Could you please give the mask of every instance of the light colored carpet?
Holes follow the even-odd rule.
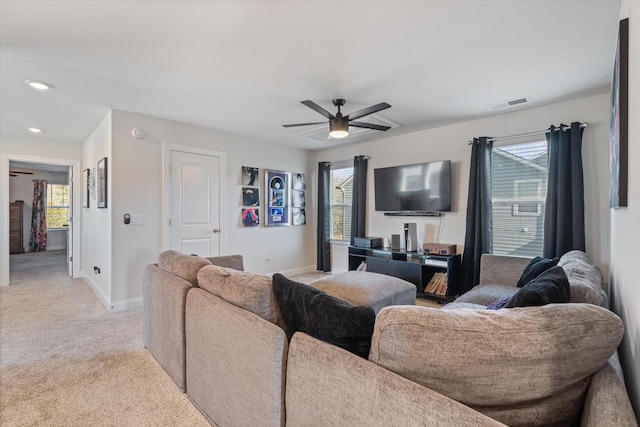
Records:
[[[175,385],[143,346],[140,310],[110,315],[83,279],[67,278],[64,251],[48,253],[32,253],[11,256],[11,286],[0,288],[0,426],[209,426],[207,421]]]

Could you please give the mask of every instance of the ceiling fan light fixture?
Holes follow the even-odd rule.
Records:
[[[29,80],[25,80],[25,83],[34,89],[41,91],[45,91],[50,89],[53,87],[52,86],[46,83],[37,81]]]
[[[329,135],[334,138],[339,138],[337,139],[343,138],[349,135],[348,128],[348,120],[342,117],[337,117],[330,121],[330,130]]]
[[[26,129],[32,133],[37,134],[44,132],[43,131],[43,129],[32,127],[30,127]]]

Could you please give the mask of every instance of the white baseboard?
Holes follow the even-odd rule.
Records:
[[[82,276],[86,281],[99,299],[108,311],[110,311],[110,304],[111,306],[110,300],[98,285],[94,282],[92,278],[83,271]]]
[[[110,308],[109,312],[122,312],[140,308],[143,306],[143,300],[142,296],[137,298],[133,298],[131,299],[112,302]]]
[[[311,265],[309,266],[308,266],[292,269],[281,271],[276,271],[280,273],[287,277],[309,273],[317,272],[316,267],[317,266]],[[270,272],[272,273],[267,273],[268,275],[272,275],[276,272]]]
[[[113,301],[108,297],[104,293],[97,284],[93,281],[92,277],[83,272],[82,271],[82,276],[87,282],[98,298],[109,312],[123,312],[143,307],[143,298],[141,297],[118,301]]]

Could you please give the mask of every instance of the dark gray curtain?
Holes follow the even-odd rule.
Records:
[[[573,122],[569,128],[562,124],[557,128],[552,125],[547,133],[548,151],[549,155],[548,166],[548,180],[545,213],[544,217],[543,256],[547,258],[559,257],[573,249],[585,250],[584,195],[583,173],[581,149],[583,129],[579,122]]]
[[[366,197],[367,187],[366,189],[367,173],[368,157],[364,156],[355,156],[354,161],[353,190],[352,199],[351,234],[351,245],[354,245],[354,237],[364,237],[366,232]]]
[[[469,290],[478,283],[480,270],[480,258],[483,253],[492,253],[492,184],[491,180],[492,162],[492,152],[493,142],[486,137],[473,139],[470,172],[464,251],[462,265],[460,292],[463,293]]]
[[[331,193],[330,184],[330,162],[320,162],[318,165],[318,209],[317,218],[318,222],[317,229],[317,270],[325,272],[331,271],[331,255],[330,240],[331,236],[330,225],[330,197]]]

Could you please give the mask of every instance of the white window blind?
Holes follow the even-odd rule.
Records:
[[[492,187],[493,253],[502,255],[541,256],[543,249],[543,223],[548,171],[547,166],[548,153],[546,141],[520,144],[493,148]]]
[[[345,241],[349,242],[351,238],[351,219],[352,207],[353,185],[353,167],[352,162],[342,162],[331,165],[331,240],[338,241]]]

